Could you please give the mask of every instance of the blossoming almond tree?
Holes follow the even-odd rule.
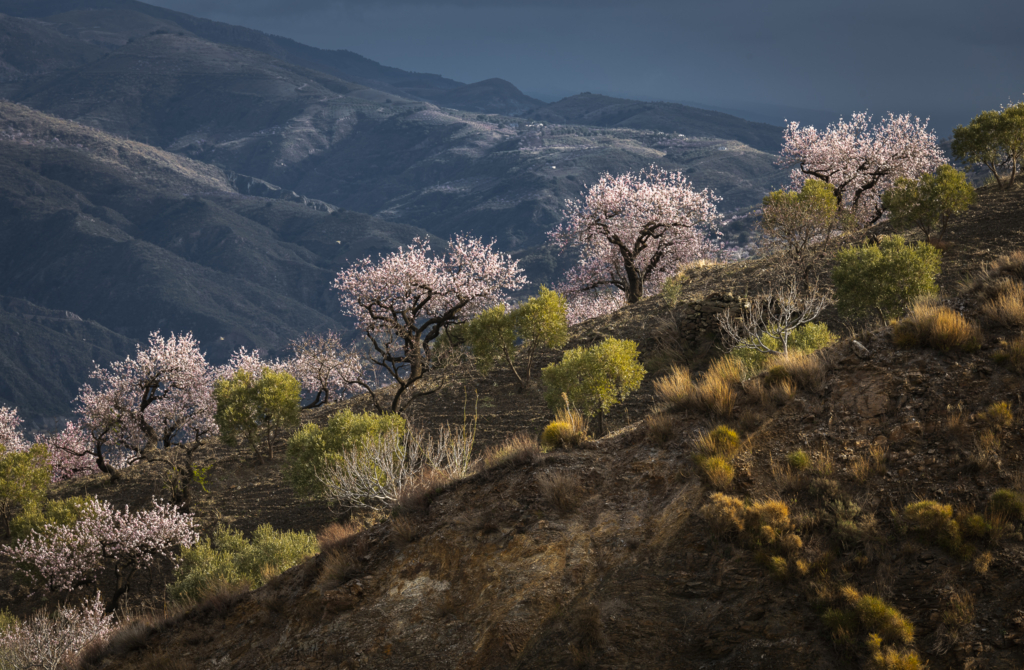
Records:
[[[937,143],[935,132],[927,129],[927,119],[923,121],[908,114],[896,115],[890,114],[874,125],[866,112],[852,114],[849,121],[842,119],[821,131],[812,126],[800,127],[799,122],[789,122],[784,131],[783,144],[777,164],[793,166],[792,183],[794,189],[799,191],[805,179],[814,178],[832,185],[839,206],[853,213],[861,226],[868,226],[880,220],[883,215],[880,195],[891,187],[899,177],[915,179],[947,162]]]
[[[397,387],[390,404],[390,411],[397,412],[414,398],[437,389],[410,392],[411,388],[427,374],[438,369],[442,363],[436,340],[450,326],[468,319],[504,299],[506,292],[523,286],[525,279],[517,261],[477,238],[454,236],[446,254],[433,254],[428,241],[417,239],[409,246],[377,259],[367,258],[357,261],[337,275],[333,285],[339,292],[343,312],[355,318],[358,326],[367,336],[371,350],[368,360],[393,378]],[[374,389],[364,380],[356,383],[369,391],[378,409],[382,409]]]
[[[302,385],[303,391],[314,396],[305,408],[316,407],[328,402],[332,397],[337,398],[356,387],[363,374],[363,362],[359,355],[342,344],[340,336],[332,331],[320,334],[306,334],[290,343],[295,357],[288,362],[288,369]]]
[[[46,446],[52,467],[52,480],[56,482],[99,472],[88,433],[84,430],[80,422],[67,421],[64,429],[59,432],[47,435],[36,434],[35,441]]]
[[[74,666],[73,657],[92,641],[106,638],[114,628],[114,616],[105,612],[102,601],[97,597],[76,607],[69,605],[60,606],[51,614],[44,609],[37,611],[26,621],[0,632],[0,668],[29,668],[41,670],[57,670]]]
[[[18,414],[17,408],[9,408],[5,406],[0,406],[0,445],[4,445],[8,450],[21,452],[27,450],[30,445],[25,439],[21,428],[23,421]]]
[[[653,165],[637,174],[627,172],[616,177],[607,172],[579,199],[567,199],[564,211],[565,221],[548,236],[561,250],[574,249],[580,254],[577,266],[569,272],[560,288],[571,304],[576,294],[612,287],[622,292],[627,303],[635,303],[642,297],[646,286],[659,284],[681,264],[706,256],[711,249],[710,236],[717,232],[718,213],[714,204],[720,199],[707,189],[697,192],[681,173],[662,170]]]
[[[191,334],[163,336],[152,332],[147,349],[138,347],[136,357],[113,363],[107,368],[96,367],[90,376],[97,386],[83,385],[77,399],[82,428],[88,433],[91,453],[100,471],[112,473],[111,454],[121,458],[126,466],[144,459],[163,462],[169,468],[171,486],[176,503],[187,499],[188,484],[194,476],[191,458],[206,437],[217,434],[215,419],[216,405],[212,395],[214,372]]]
[[[76,522],[69,525],[51,524],[12,546],[0,546],[0,552],[16,561],[28,577],[48,590],[55,592],[69,592],[89,587],[97,589],[101,579],[108,576],[113,578],[114,590],[105,603],[106,611],[113,612],[122,596],[126,593],[135,573],[151,565],[156,558],[173,558],[175,548],[193,546],[199,539],[191,516],[172,505],[155,502],[152,509],[131,513],[127,507],[122,511],[114,509],[110,503],[93,498]]]

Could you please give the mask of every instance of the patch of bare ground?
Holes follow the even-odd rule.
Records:
[[[733,383],[735,405],[725,418],[659,404],[652,389],[660,370],[611,418],[612,434],[571,451],[562,450],[473,474],[422,505],[356,533],[334,533],[321,554],[246,595],[224,594],[153,629],[143,644],[92,655],[93,668],[155,667],[168,658],[183,668],[563,668],[568,667],[793,668],[858,668],[870,662],[869,634],[881,632],[890,653],[916,653],[932,668],[1019,668],[1024,657],[1024,502],[1024,480],[1021,373],[1001,355],[1021,331],[984,315],[984,293],[952,293],[985,262],[1023,246],[1024,190],[1005,193],[988,191],[949,237],[941,280],[951,303],[983,328],[981,348],[967,352],[898,347],[890,325],[857,333],[865,352],[845,338],[822,354],[823,381],[804,387],[766,378]],[[244,453],[215,452],[209,490],[194,505],[205,524],[224,516],[246,530],[266,521],[292,528],[316,529],[332,519],[327,510],[295,498],[278,479],[279,460],[262,467]],[[414,420],[423,428],[477,414],[481,449],[522,431],[537,431],[551,415],[536,388],[518,393],[511,373],[480,378],[467,371],[460,382],[413,407]],[[610,335],[638,340],[650,362],[667,340],[655,332],[667,317],[715,294],[751,292],[774,272],[768,262],[695,269],[690,287],[675,308],[653,299],[579,328],[573,345]],[[700,474],[698,437],[721,423],[739,432],[740,445],[731,456],[736,477],[714,491]],[[134,503],[148,497],[151,485],[88,483],[100,495]],[[712,347],[687,351],[697,369],[714,353]],[[872,603],[895,624],[885,629],[866,609]],[[324,421],[336,405],[307,412],[307,420]]]

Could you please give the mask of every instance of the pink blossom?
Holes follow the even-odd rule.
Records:
[[[110,503],[93,498],[83,510],[80,519],[71,525],[50,524],[13,545],[0,547],[0,553],[15,560],[26,575],[50,591],[65,592],[96,586],[105,575],[115,577],[116,589],[107,604],[107,610],[112,611],[136,572],[151,565],[156,558],[173,558],[173,550],[178,546],[189,547],[198,541],[192,515],[180,512],[178,507],[153,501],[153,509],[132,513],[127,509],[118,512]]]
[[[362,358],[352,350],[342,345],[340,336],[332,331],[322,334],[307,334],[291,342],[295,356],[286,363],[287,370],[302,384],[303,391],[314,396],[312,400],[306,407],[313,407],[321,405],[333,397],[338,398],[356,389],[363,377],[364,367]]]
[[[95,598],[78,607],[67,605],[58,607],[52,615],[44,610],[37,611],[28,620],[0,633],[0,667],[30,668],[44,670],[55,670],[72,666],[72,658],[93,640],[106,638],[113,628],[113,616],[106,613],[98,593]]]
[[[234,352],[227,363],[215,369],[214,373],[215,379],[230,379],[238,370],[244,370],[256,378],[260,377],[263,369],[268,368],[276,372],[286,368],[287,364],[277,359],[263,359],[258,349],[249,351],[243,346]]]
[[[566,201],[564,212],[565,221],[548,236],[562,250],[571,249],[579,253],[579,262],[567,275],[560,287],[570,301],[575,294],[611,286],[624,293],[626,302],[636,302],[648,291],[658,286],[682,264],[705,257],[712,251],[710,236],[716,235],[719,216],[715,204],[720,199],[707,189],[697,192],[681,173],[662,170],[653,166],[637,174],[626,173],[616,176],[606,173],[579,199]]]
[[[784,141],[778,165],[793,165],[792,186],[798,191],[806,179],[815,178],[826,182],[834,187],[840,205],[853,212],[862,226],[870,225],[880,220],[883,215],[880,196],[900,177],[916,179],[923,173],[932,171],[947,161],[937,143],[935,133],[926,128],[928,122],[906,114],[897,116],[890,114],[873,126],[867,112],[853,113],[849,122],[842,119],[821,132],[812,126],[800,127],[798,122],[789,122],[784,132]]]
[[[214,374],[191,333],[164,338],[152,332],[147,349],[137,347],[136,357],[113,363],[107,368],[96,367],[90,376],[97,386],[83,385],[77,399],[82,428],[88,435],[98,467],[104,471],[110,470],[109,457],[115,453],[130,464],[142,458],[148,450],[181,447],[194,448],[203,438],[218,434],[214,416],[217,408],[212,393]]]
[[[611,313],[623,307],[625,303],[625,294],[620,291],[606,291],[576,292],[566,299],[566,313],[568,325],[573,326],[592,318]]]
[[[9,408],[5,406],[0,406],[0,445],[4,446],[10,451],[25,451],[31,446],[25,439],[21,429],[23,421],[18,414],[17,408]]]
[[[93,448],[88,435],[80,423],[68,421],[62,431],[48,435],[36,434],[35,442],[43,444],[47,447],[52,468],[52,481],[56,482],[84,475],[97,473],[99,469],[93,456]]]
[[[437,364],[432,344],[448,326],[468,319],[505,298],[505,292],[519,288],[526,283],[517,261],[478,239],[456,235],[450,242],[447,255],[432,254],[429,241],[416,239],[412,245],[377,259],[367,258],[357,261],[339,273],[333,285],[340,293],[342,311],[356,319],[358,328],[365,332],[373,349],[369,359],[394,379],[399,386],[391,404],[392,411],[398,411],[406,390]],[[358,383],[369,391],[374,392],[365,381]]]

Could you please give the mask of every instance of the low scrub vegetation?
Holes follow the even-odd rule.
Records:
[[[979,348],[982,342],[982,335],[979,327],[954,310],[931,300],[922,300],[914,304],[907,317],[897,322],[893,328],[893,341],[899,347],[928,347],[943,351],[973,351]]]
[[[862,319],[876,313],[886,319],[897,318],[916,298],[937,293],[935,278],[940,270],[941,251],[925,242],[910,244],[900,235],[892,235],[881,239],[880,243],[846,247],[838,252],[832,276],[836,291],[837,305],[841,312]]]
[[[293,434],[288,442],[286,454],[285,478],[301,495],[324,496],[320,474],[333,465],[344,459],[350,452],[357,451],[365,441],[376,439],[387,433],[404,433],[407,421],[399,415],[391,414],[355,413],[348,409],[332,414],[324,428],[316,424],[307,424]]]
[[[246,539],[242,532],[226,527],[219,527],[212,536],[183,551],[175,575],[176,581],[168,586],[168,595],[174,601],[196,603],[223,587],[248,589],[262,586],[270,579],[316,553],[319,548],[316,536],[307,532],[277,531],[267,524],[257,527],[251,539]]]

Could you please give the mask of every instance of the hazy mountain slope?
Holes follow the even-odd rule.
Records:
[[[443,92],[426,94],[427,99],[441,106],[465,111],[513,116],[521,116],[546,104],[542,101],[525,95],[510,82],[497,78],[492,78]]]
[[[696,108],[674,103],[636,101],[585,93],[570,97],[532,111],[528,117],[547,123],[573,124],[606,127],[621,127],[683,133],[687,135],[719,137],[736,140],[763,151],[777,152],[782,140],[782,128],[767,124],[751,122],[724,113]]]
[[[287,38],[271,35],[255,30],[208,20],[130,0],[0,0],[0,11],[16,15],[40,18],[82,10],[111,10],[115,16],[129,11],[141,13],[162,21],[172,22],[182,29],[213,42],[255,50],[302,67],[311,68],[348,80],[395,93],[419,91],[425,92],[440,91],[457,88],[465,84],[433,74],[411,72],[383,65],[347,50],[325,50],[302,44]],[[95,18],[79,15],[78,20],[95,22]]]
[[[213,361],[222,361],[239,345],[280,352],[301,332],[346,328],[329,285],[335,272],[350,259],[389,250],[426,232],[357,213],[336,211],[327,204],[241,195],[235,187],[253,180],[149,146],[124,140],[14,104],[0,102],[0,267],[0,294],[22,298],[47,308],[73,312],[128,340],[143,340],[150,331],[194,331]],[[103,346],[85,336],[83,347],[71,348],[62,360],[77,361],[78,375],[63,375],[52,394],[68,400],[97,356],[88,353],[89,347]],[[10,327],[0,339],[9,367],[40,358]],[[0,402],[22,404],[13,392],[0,392]],[[263,189],[289,199],[300,196],[263,184]],[[27,397],[38,398],[32,384],[17,383]],[[30,380],[29,367],[6,378]]]
[[[134,352],[134,340],[118,334],[93,321],[85,320],[71,312],[47,309],[23,300],[0,296],[0,405],[17,406],[20,414],[28,423],[38,427],[68,413],[77,388],[86,380],[92,360],[101,365],[125,357]]]
[[[50,23],[8,16],[0,14],[0,91],[5,83],[28,76],[35,76],[78,67],[102,57],[105,50],[78,39],[65,36]]]
[[[362,88],[322,74],[305,71],[251,51],[228,47],[187,35],[153,34],[132,42],[97,61],[68,72],[27,82],[16,98],[28,106],[158,146],[180,146],[190,141],[224,141],[280,126],[301,115],[308,105]]]

